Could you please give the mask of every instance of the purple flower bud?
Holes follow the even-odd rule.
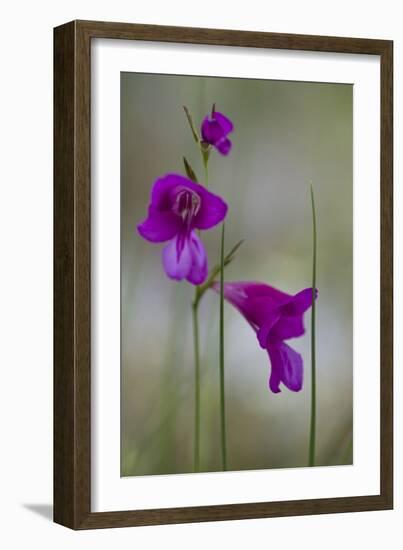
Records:
[[[221,113],[213,109],[210,117],[206,116],[202,122],[201,129],[202,138],[204,142],[215,147],[222,155],[227,155],[230,151],[232,145],[231,141],[226,136],[233,131],[233,123]]]

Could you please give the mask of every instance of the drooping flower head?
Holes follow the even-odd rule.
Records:
[[[281,382],[289,389],[296,392],[302,390],[303,378],[303,361],[301,355],[283,341],[300,336],[305,332],[303,321],[303,314],[312,306],[312,288],[307,288],[292,296],[263,283],[253,282],[232,282],[224,284],[224,297],[229,302],[240,312],[256,332],[260,346],[268,352],[271,364],[271,371],[269,379],[269,387],[273,393],[281,392],[279,386]],[[220,290],[219,283],[214,283],[213,287],[218,293]],[[315,299],[319,293],[315,289]]]
[[[203,142],[213,146],[223,155],[227,155],[230,151],[232,144],[227,135],[233,131],[233,124],[230,119],[229,119],[221,113],[217,111],[216,112],[214,106],[211,113],[211,116],[206,116],[203,121],[201,127],[201,131]]]
[[[196,285],[200,284],[206,279],[208,272],[207,254],[204,247],[195,230],[206,230],[215,226],[225,218],[227,211],[227,204],[219,197],[200,185],[179,174],[168,174],[154,182],[151,194],[151,200],[148,210],[148,217],[136,227],[143,238],[154,243],[169,241],[163,250],[163,265],[166,273],[171,279],[181,280],[185,279]]]

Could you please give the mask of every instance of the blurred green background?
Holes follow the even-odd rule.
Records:
[[[168,280],[161,265],[161,246],[146,242],[137,234],[136,225],[146,217],[152,183],[165,172],[183,172],[182,155],[187,157],[200,179],[203,173],[200,158],[181,105],[188,105],[197,126],[213,104],[234,122],[233,149],[226,159],[213,150],[209,165],[209,187],[230,205],[226,223],[227,250],[240,239],[246,239],[235,260],[226,270],[226,280],[260,280],[292,294],[312,284],[312,238],[309,182],[314,184],[318,227],[317,378],[317,465],[351,464],[353,407],[352,322],[352,85],[121,73],[121,145],[122,270],[121,293],[122,343],[121,476],[192,472],[193,451],[194,371],[190,306],[194,289],[189,283]],[[269,360],[248,324],[229,304],[225,306],[226,350],[226,383],[228,464],[231,470],[299,467],[307,465],[310,403],[310,314],[305,314],[306,336],[289,342],[304,358],[304,388],[297,394],[284,388],[279,395],[268,391]],[[208,471],[220,470],[218,331],[218,296],[209,291],[200,306],[201,356],[201,470]],[[220,228],[203,233],[211,266],[218,260]]]

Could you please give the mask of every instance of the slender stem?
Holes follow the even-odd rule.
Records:
[[[214,265],[205,283],[198,286],[196,292],[195,301],[196,305],[200,301],[204,294],[212,285],[215,281],[216,277],[220,274],[221,270],[222,270],[221,263]],[[234,260],[236,251],[237,251],[244,241],[240,240],[231,250],[224,258],[223,269],[228,265]]]
[[[209,182],[208,164],[208,158],[207,158],[202,155],[203,157],[203,161],[205,177],[205,187],[208,188]]]
[[[314,466],[315,464],[316,423],[316,340],[315,327],[316,315],[315,304],[316,282],[317,247],[317,236],[316,219],[314,193],[312,184],[310,189],[311,195],[312,217],[313,243],[312,281],[312,302],[311,325],[311,410],[310,429],[309,452],[309,466]]]
[[[200,361],[199,338],[198,315],[198,302],[194,301],[192,305],[193,334],[194,346],[195,372],[195,394],[194,403],[195,407],[194,416],[194,472],[198,472],[200,468]]]
[[[225,404],[225,387],[224,364],[224,260],[225,262],[224,253],[225,223],[222,224],[221,243],[220,266],[220,303],[219,326],[219,356],[220,378],[220,405],[221,427],[221,438],[222,460],[222,467],[225,472],[227,468],[226,437]]]

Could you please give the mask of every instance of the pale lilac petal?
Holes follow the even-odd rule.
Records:
[[[164,242],[173,238],[178,232],[181,226],[180,219],[170,211],[162,212],[157,211],[150,207],[148,213],[148,217],[141,223],[137,227],[139,234],[145,239],[152,242]]]
[[[214,113],[214,118],[219,124],[225,134],[227,134],[233,131],[234,127],[232,121],[220,112],[216,111]]]
[[[271,372],[269,382],[269,386],[272,392],[276,393],[280,392],[279,385],[281,381],[286,387],[292,391],[297,392],[302,389],[303,379],[303,361],[301,355],[284,343],[280,343],[274,346],[269,346],[267,350],[271,361]]]
[[[188,238],[183,239],[179,234],[165,246],[162,252],[163,265],[166,273],[170,278],[177,280],[183,280],[189,275],[192,265],[192,257]]]
[[[224,139],[219,140],[215,145],[217,149],[221,154],[225,156],[229,154],[230,151],[232,146],[232,142],[227,138],[222,138]]]
[[[196,234],[193,231],[190,237],[190,242],[189,246],[191,255],[191,268],[187,276],[187,280],[193,284],[197,285],[202,283],[206,280],[208,273],[208,268],[207,255],[204,246],[202,242]]]

